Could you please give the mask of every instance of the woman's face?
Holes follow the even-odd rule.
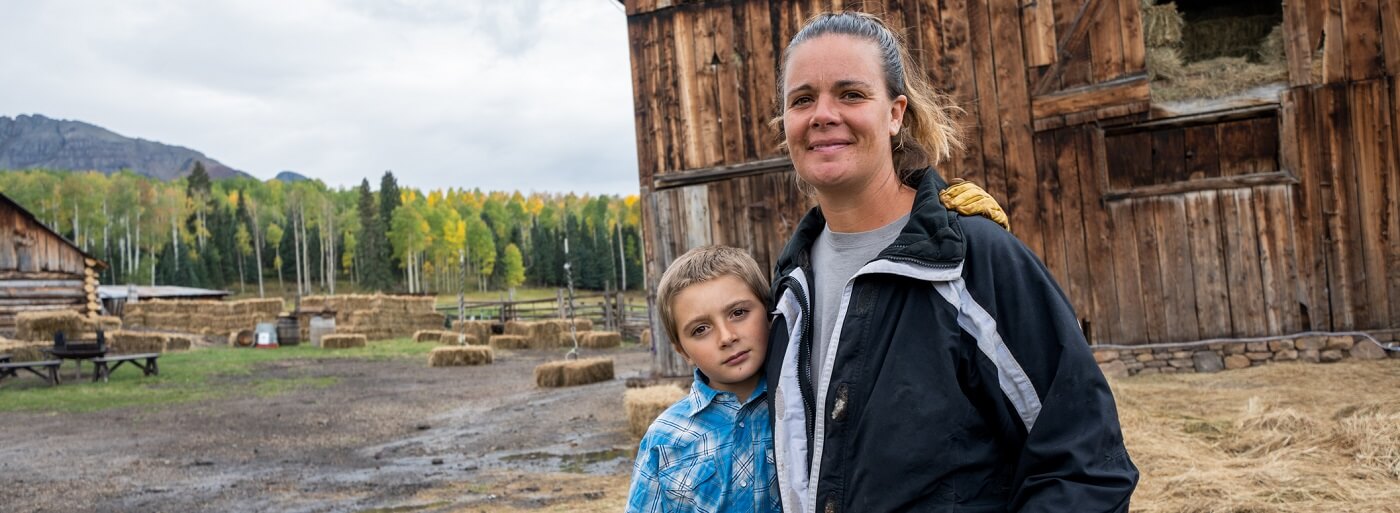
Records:
[[[907,102],[906,97],[889,98],[878,48],[875,42],[843,35],[825,35],[805,42],[794,48],[786,65],[783,120],[789,152],[800,178],[821,192],[854,190],[894,172],[890,138],[898,133]]]

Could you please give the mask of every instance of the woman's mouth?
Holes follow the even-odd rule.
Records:
[[[851,143],[844,141],[824,141],[809,145],[809,151],[818,152],[831,152],[838,151],[850,145]]]

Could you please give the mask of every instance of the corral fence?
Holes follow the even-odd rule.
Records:
[[[641,332],[649,327],[649,315],[645,300],[626,297],[622,292],[612,291],[574,295],[573,313],[568,312],[568,294],[561,289],[554,298],[515,301],[465,302],[460,306],[461,318],[469,320],[495,320],[502,323],[510,321],[530,321],[567,318],[571,317],[586,318],[594,323],[595,329],[620,332],[626,338],[635,340],[640,338]],[[453,321],[459,318],[459,305],[440,305],[436,309]]]

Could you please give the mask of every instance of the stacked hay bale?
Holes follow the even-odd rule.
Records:
[[[590,384],[613,379],[614,375],[613,360],[604,358],[567,360],[544,363],[536,367],[534,371],[535,383],[540,387],[560,387]]]
[[[475,320],[459,321],[453,321],[452,327],[454,331],[470,335],[480,343],[487,343],[493,334],[493,329],[494,321]]]
[[[491,348],[480,346],[458,346],[454,347],[436,347],[429,353],[429,367],[443,367],[466,366],[489,364],[493,362],[493,352]]]
[[[634,438],[639,439],[644,435],[651,424],[658,416],[673,404],[685,397],[687,392],[678,386],[666,384],[626,390],[624,398],[625,409],[628,422],[629,432]]]
[[[443,330],[419,330],[414,333],[413,338],[413,342],[438,342],[444,340],[447,335],[453,336],[455,341],[455,333]]]
[[[370,295],[310,296],[302,300],[301,312],[335,311],[337,333],[362,334],[369,340],[379,340],[410,337],[420,330],[441,330],[445,323],[445,316],[433,310],[434,298],[430,296],[394,296],[378,294]],[[304,323],[303,330],[307,330],[308,323]]]
[[[530,343],[525,337],[518,335],[495,335],[490,337],[488,344],[492,349],[526,349],[530,348]]]
[[[482,345],[482,343],[475,335],[448,331],[443,331],[438,341],[443,344],[460,345]]]
[[[367,336],[360,334],[336,334],[332,335],[327,335],[322,338],[321,347],[325,349],[335,349],[362,348],[367,346]]]
[[[260,323],[275,322],[282,309],[282,301],[278,299],[249,299],[231,302],[206,300],[190,301],[146,301],[126,305],[124,316],[126,326],[146,328],[155,330],[223,336],[235,330],[250,329]]]
[[[521,336],[527,340],[530,348],[545,349],[561,347],[572,347],[574,334],[571,330],[571,326],[578,334],[582,341],[583,334],[592,330],[592,320],[575,318],[571,321],[563,319],[535,321],[510,321],[505,324],[505,334]]]
[[[67,340],[78,340],[86,330],[85,316],[71,310],[55,311],[19,312],[16,316],[16,339],[31,341],[46,341],[52,344],[54,332],[63,332]]]
[[[113,354],[155,353],[162,353],[189,350],[195,342],[197,337],[191,335],[178,333],[120,330],[116,330],[107,334],[107,341],[109,352]]]
[[[0,354],[10,354],[12,362],[40,361],[50,359],[43,353],[43,349],[52,347],[52,342],[46,342],[22,340],[11,340],[0,336]]]
[[[1143,23],[1147,69],[1152,80],[1164,79],[1173,80],[1180,78],[1184,63],[1180,50],[1185,22],[1175,3],[1156,4],[1154,0],[1144,0],[1143,5]]]
[[[614,348],[620,346],[622,339],[621,334],[617,332],[593,331],[588,331],[580,334],[579,346],[586,348]]]

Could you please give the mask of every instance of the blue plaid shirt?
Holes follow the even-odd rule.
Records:
[[[740,403],[734,394],[711,389],[697,368],[691,393],[664,412],[654,421],[641,441],[636,460],[627,509],[627,513],[764,513],[782,511],[775,467],[773,433],[770,426],[766,384],[761,378],[747,402]]]

